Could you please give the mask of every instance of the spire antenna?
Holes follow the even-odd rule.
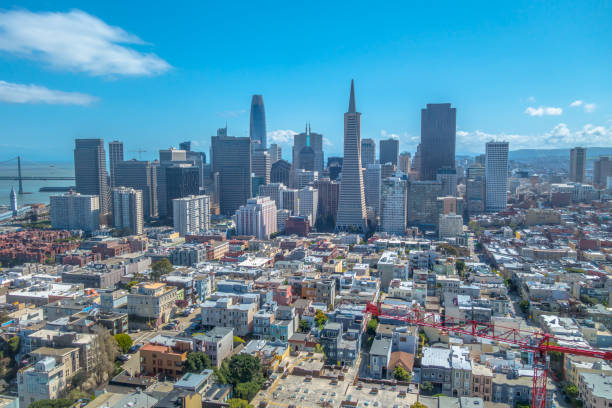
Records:
[[[354,90],[354,81],[352,78],[351,83],[350,95],[349,104],[348,113],[356,113],[355,93]]]

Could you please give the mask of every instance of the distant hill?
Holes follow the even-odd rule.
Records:
[[[569,160],[570,149],[520,149],[509,152],[509,160],[526,161],[538,160],[548,158],[556,158]],[[587,159],[595,159],[601,156],[612,156],[612,147],[589,147],[587,150]]]

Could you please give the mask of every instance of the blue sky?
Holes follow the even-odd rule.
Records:
[[[211,135],[227,121],[231,135],[248,136],[250,96],[254,93],[264,94],[269,142],[279,141],[288,157],[292,131],[302,131],[306,122],[327,138],[326,155],[342,154],[343,114],[347,108],[350,78],[355,78],[358,110],[362,112],[362,137],[399,137],[403,150],[414,151],[420,132],[420,109],[431,102],[450,102],[457,108],[458,154],[483,152],[485,140],[509,139],[512,149],[612,145],[612,2],[573,1],[537,2],[377,2],[193,2],[184,4],[136,1],[124,2],[33,1],[2,5],[0,20],[0,160],[15,156],[18,152],[30,160],[71,160],[74,137],[98,137],[123,140],[127,150],[146,149],[143,159],[156,157],[156,151],[192,139],[207,153]]]

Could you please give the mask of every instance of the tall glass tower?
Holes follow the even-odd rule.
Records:
[[[253,95],[252,98],[250,114],[250,136],[252,147],[255,150],[267,149],[266,125],[264,104],[262,95]]]
[[[336,231],[366,232],[366,212],[363,177],[361,159],[361,139],[360,135],[361,127],[361,113],[356,111],[356,107],[354,89],[354,82],[351,80],[351,87],[348,112],[344,114],[344,153],[337,219],[336,226]]]

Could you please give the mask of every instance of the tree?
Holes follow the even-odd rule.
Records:
[[[315,316],[315,323],[320,330],[325,324],[328,320],[328,318],[323,311],[319,309],[319,310],[316,311]]]
[[[306,333],[310,331],[310,324],[307,320],[301,319],[299,321],[299,331],[303,333]]]
[[[233,336],[233,342],[234,346],[241,344],[245,344],[245,340],[238,336]]]
[[[578,389],[576,385],[572,384],[568,384],[564,387],[564,391],[567,396],[571,399],[576,399],[578,396]]]
[[[227,402],[229,404],[229,408],[253,408],[253,406],[246,400],[238,398],[234,398],[227,400]]]
[[[418,401],[416,402],[409,407],[411,408],[427,408],[427,406]]]
[[[314,348],[314,352],[319,354],[324,353],[324,349],[322,345],[318,343],[317,343]]]
[[[247,401],[251,401],[255,396],[259,390],[260,386],[257,382],[253,381],[246,382],[240,383],[234,388],[235,395],[239,398]]]
[[[410,382],[412,378],[411,373],[404,369],[402,366],[398,365],[399,366],[396,366],[393,372],[393,375],[395,379],[399,381]]]
[[[520,301],[518,305],[521,310],[524,314],[528,313],[530,304],[529,303],[527,300],[524,299]]]
[[[127,353],[132,345],[134,343],[133,342],[130,336],[124,333],[119,333],[115,335],[114,334],[114,338],[120,351],[123,353]]]
[[[431,393],[434,389],[434,387],[432,383],[428,381],[426,381],[421,384],[421,390],[427,393]]]
[[[458,274],[462,276],[465,268],[465,262],[462,260],[457,260],[455,264]]]
[[[29,405],[30,408],[66,408],[70,407],[73,403],[73,401],[66,399],[58,399],[54,400],[40,400],[36,401]]]
[[[378,324],[378,320],[375,318],[373,318],[369,320],[367,324],[367,332],[368,336],[374,336],[376,335],[376,331]]]
[[[115,367],[114,362],[118,353],[117,343],[107,330],[102,327],[99,327],[93,342],[93,350],[94,362],[91,372],[96,383],[97,386],[108,380],[109,376],[113,373]]]
[[[152,269],[151,276],[156,282],[162,276],[172,272],[173,268],[172,264],[170,262],[167,258],[162,258],[162,259],[152,264]]]
[[[20,348],[20,337],[16,336],[9,338],[8,345],[8,352],[11,357],[15,357],[18,353]]]
[[[189,372],[198,373],[202,372],[202,371],[211,367],[211,362],[208,356],[204,353],[200,351],[188,353],[187,357],[184,363],[185,371]]]
[[[140,282],[136,281],[130,281],[126,286],[126,290],[129,291],[131,291],[131,289],[133,286],[138,284]]]

